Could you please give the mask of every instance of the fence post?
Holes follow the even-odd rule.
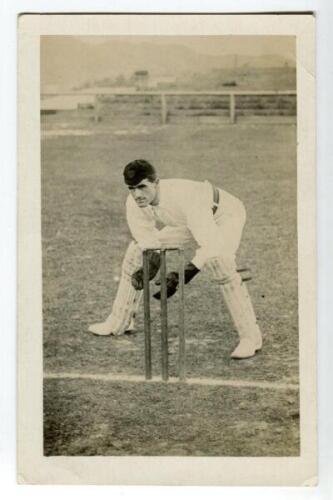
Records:
[[[99,103],[98,94],[95,94],[94,105],[94,120],[96,123],[100,121],[99,110]]]
[[[234,93],[230,93],[230,123],[233,124],[236,122],[235,104],[235,97]]]
[[[162,124],[166,124],[167,120],[167,105],[166,98],[165,94],[161,94],[161,120]]]

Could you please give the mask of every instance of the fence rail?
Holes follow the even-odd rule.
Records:
[[[229,96],[229,115],[230,123],[234,124],[236,121],[236,105],[238,96],[296,96],[296,90],[234,90],[212,91],[162,91],[140,91],[136,92],[132,91],[109,91],[104,90],[101,92],[91,91],[77,92],[73,91],[53,93],[41,93],[42,100],[46,98],[65,96],[85,97],[90,96],[94,97],[94,118],[97,123],[101,118],[101,113],[100,98],[104,96],[155,96],[160,97],[160,109],[161,123],[164,124],[168,121],[168,96]]]

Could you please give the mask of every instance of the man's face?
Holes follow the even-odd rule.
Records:
[[[158,180],[152,182],[147,179],[144,179],[138,184],[134,186],[127,186],[130,192],[137,204],[140,208],[144,208],[151,204],[155,203],[157,199],[157,194]]]

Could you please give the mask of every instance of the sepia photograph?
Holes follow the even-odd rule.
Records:
[[[300,458],[303,447],[300,383],[301,350],[300,283],[299,164],[299,84],[296,34],[215,34],[149,33],[145,34],[92,34],[43,32],[38,36],[39,56],[40,224],[42,379],[42,453],[43,457],[149,457]]]

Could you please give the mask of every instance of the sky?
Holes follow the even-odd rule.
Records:
[[[213,55],[240,54],[258,56],[272,54],[286,56],[291,59],[295,59],[296,46],[295,41],[295,37],[287,36],[255,36],[250,36],[168,36],[136,36],[134,43],[139,43],[141,40],[147,42],[152,42],[164,45],[182,45],[192,49],[202,54]],[[108,37],[92,36],[76,37],[86,43],[92,45],[97,45],[105,42]],[[133,37],[126,36],[122,37],[127,42],[133,40]]]

